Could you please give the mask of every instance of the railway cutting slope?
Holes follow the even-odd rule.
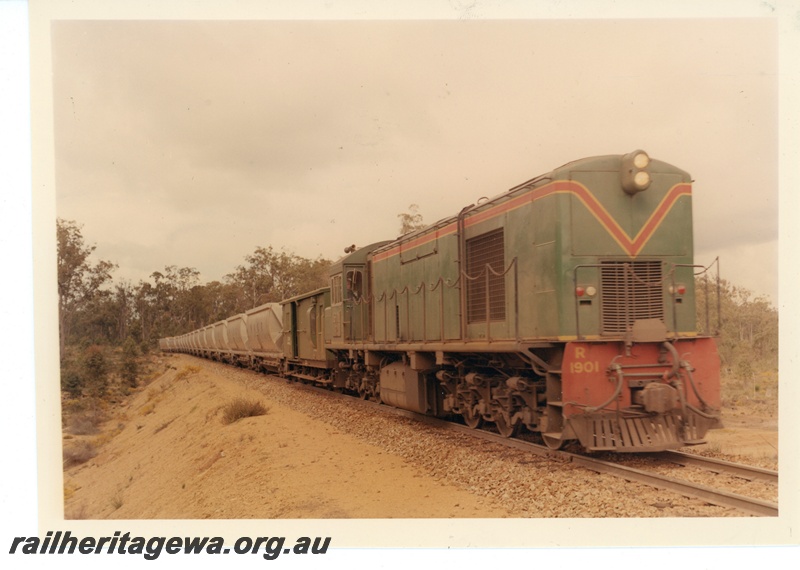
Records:
[[[742,516],[739,512],[612,477],[401,418],[363,409],[285,381],[183,355],[162,358],[167,371],[129,401],[104,428],[97,457],[65,471],[65,511],[67,518],[147,519],[462,518],[637,517]],[[226,425],[221,422],[225,405],[239,397],[262,401],[268,413]]]
[[[255,387],[263,378],[232,369],[225,375],[201,361],[187,357],[166,358],[171,368],[134,398],[118,415],[107,423],[100,438],[111,438],[91,461],[65,471],[66,518],[131,519],[332,518],[505,517],[510,515],[502,506],[426,474],[412,464],[332,426],[270,399]],[[225,405],[239,397],[263,403],[268,413],[226,425],[221,422]]]

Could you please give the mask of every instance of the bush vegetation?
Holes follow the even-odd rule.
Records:
[[[67,423],[67,431],[73,435],[93,435],[98,433],[100,424],[102,420],[102,415],[96,410],[89,409],[71,414]]]
[[[63,451],[63,460],[64,468],[67,468],[84,463],[88,461],[97,455],[96,447],[90,442],[85,440],[81,440],[68,447],[65,447]]]
[[[147,382],[146,355],[156,346],[157,339],[185,332],[245,311],[261,303],[280,300],[325,285],[329,262],[321,258],[312,260],[260,246],[220,282],[201,283],[197,269],[172,265],[152,273],[149,280],[134,285],[128,282],[115,282],[112,275],[117,266],[112,262],[93,259],[94,246],[86,245],[79,223],[58,219],[57,224],[57,247],[62,399],[65,415],[78,414],[72,418],[64,418],[64,426],[75,433],[91,433],[104,418],[106,408]],[[716,294],[716,284],[700,277],[697,284],[697,315],[701,332],[720,333],[719,348],[722,363],[724,399],[730,406],[748,400],[776,402],[778,386],[778,312],[768,300],[726,281],[721,281],[720,294]],[[401,214],[402,232],[410,231],[423,223],[418,208],[412,204],[407,214]],[[706,322],[706,308],[714,316],[718,304],[721,308],[722,320]],[[187,367],[178,373],[175,379],[183,379],[197,372],[196,367]]]
[[[265,415],[269,410],[259,401],[248,400],[244,398],[237,398],[229,403],[223,408],[222,423],[227,425],[235,422],[241,419],[249,417]]]
[[[718,347],[721,363],[723,406],[727,408],[750,403],[762,406],[764,412],[777,413],[779,366],[779,312],[765,297],[757,296],[745,288],[736,286],[725,280],[720,281],[718,295],[716,280],[702,278],[697,280],[697,320],[700,331],[718,335]]]

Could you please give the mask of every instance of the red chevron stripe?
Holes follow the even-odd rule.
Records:
[[[664,197],[659,205],[653,212],[648,220],[643,226],[635,238],[631,241],[632,251],[631,256],[637,255],[655,232],[674,205],[681,196],[691,196],[691,184],[679,184],[672,187]]]

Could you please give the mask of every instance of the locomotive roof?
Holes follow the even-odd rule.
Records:
[[[344,265],[352,265],[365,264],[366,262],[367,255],[373,251],[387,244],[393,243],[395,240],[383,240],[360,248],[340,258],[331,264],[329,271],[330,276],[342,272],[342,271]]]
[[[595,171],[610,171],[614,172],[619,171],[624,155],[604,155],[600,156],[589,157],[569,162],[553,170],[548,176],[553,179],[558,179],[567,177],[569,172],[585,168]],[[685,171],[665,162],[650,157],[650,169],[660,172],[666,172],[675,173],[681,175],[689,182],[692,177]]]
[[[545,184],[553,180],[568,179],[570,172],[577,170],[584,170],[616,172],[620,170],[622,160],[625,155],[600,155],[575,160],[567,163],[549,172],[542,174],[494,196],[465,207],[461,212],[474,211],[492,205],[498,201],[512,196],[517,192]],[[391,248],[395,245],[449,224],[458,219],[458,215],[453,215],[421,229],[408,233],[374,248],[376,252]],[[650,169],[660,172],[670,172],[678,174],[687,182],[691,182],[691,176],[685,171],[665,162],[650,158]]]

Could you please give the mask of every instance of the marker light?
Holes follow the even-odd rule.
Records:
[[[588,286],[585,291],[587,296],[592,297],[596,295],[597,291],[595,287],[593,286]]]
[[[583,287],[579,286],[577,286],[575,292],[577,297],[581,297],[584,295],[585,291],[585,290]]]
[[[682,284],[677,284],[679,285],[670,286],[669,289],[670,294],[684,295],[686,292],[686,286]]]

